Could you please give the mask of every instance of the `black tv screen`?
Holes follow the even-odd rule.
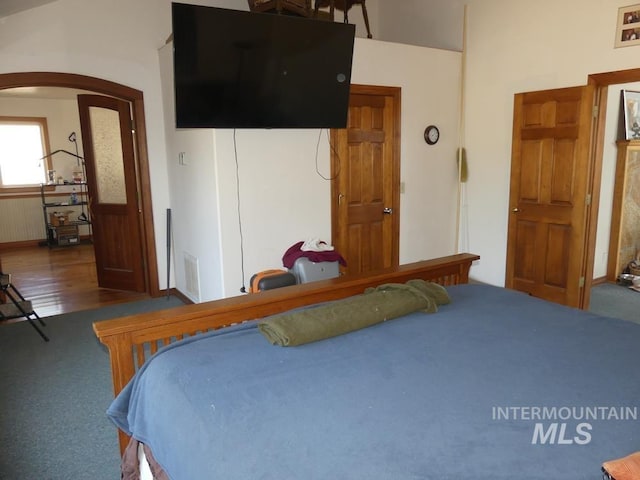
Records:
[[[279,14],[250,12],[176,3],[172,3],[176,128],[346,128],[355,29],[354,25]]]

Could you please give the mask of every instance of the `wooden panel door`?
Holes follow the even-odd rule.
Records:
[[[587,86],[518,94],[515,97],[512,154],[506,276],[506,286],[558,303],[580,307],[584,280],[588,207],[590,202],[589,185],[591,162],[590,142],[593,114],[594,90],[593,86]]]
[[[347,128],[331,132],[334,146],[332,168],[333,177],[332,190],[332,241],[337,250],[346,258],[347,266],[342,273],[348,274],[359,273],[397,266],[399,255],[399,175],[400,89],[389,87],[372,87],[352,85],[350,99]]]
[[[78,101],[87,178],[98,282],[100,287],[142,292],[146,291],[137,183],[129,103],[110,97],[91,95],[78,95]]]

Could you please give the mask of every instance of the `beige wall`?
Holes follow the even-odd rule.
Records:
[[[213,296],[235,294],[241,284],[237,219],[234,215],[233,145],[230,131],[214,132],[215,158],[195,158],[191,168],[180,170],[180,174],[195,180],[170,186],[169,175],[175,174],[176,156],[170,144],[168,155],[164,120],[167,104],[162,93],[159,53],[171,33],[169,0],[59,0],[0,20],[0,73],[31,71],[69,72],[101,78],[142,90],[144,96],[159,276],[163,287],[166,274],[166,248],[165,217],[167,208],[188,198],[194,199],[191,206],[184,205],[183,221],[185,236],[192,242],[184,245],[184,250],[214,248],[215,258],[207,257],[200,267],[210,272],[208,293],[203,299]],[[354,61],[354,82],[402,87],[402,177],[407,187],[401,201],[401,261],[411,261],[454,252],[455,208],[455,173],[453,160],[457,122],[460,53],[401,46],[377,41],[359,40]],[[258,205],[244,216],[246,235],[250,240],[246,246],[246,277],[258,270],[278,265],[285,249],[303,236],[330,237],[329,184],[316,176],[314,162],[317,131],[241,131],[240,136],[243,166],[249,173],[244,176],[245,206]],[[422,138],[422,132],[429,123],[441,125],[442,139],[436,147],[428,148]],[[247,9],[246,2],[238,0],[200,0],[193,3],[222,7]],[[321,145],[319,153],[320,166],[328,165],[329,152],[326,145]],[[377,27],[377,2],[371,1],[372,29]],[[355,9],[351,18],[358,23],[358,34],[362,35],[361,14]],[[260,198],[275,198],[272,204],[251,202],[254,195]],[[207,163],[202,175],[193,169],[198,160]],[[210,226],[212,222],[226,227],[222,234]],[[300,174],[295,179],[286,175],[293,169]],[[213,191],[201,197],[196,193],[207,189]],[[316,221],[308,220],[308,212],[313,212]],[[271,197],[264,190],[275,191],[278,195]],[[174,258],[180,259],[183,252],[179,250]]]
[[[513,97],[514,93],[586,84],[588,74],[639,67],[640,47],[614,48],[614,41],[618,7],[628,5],[629,1],[575,0],[541,0],[534,2],[506,0],[470,0],[468,10],[468,38],[466,90],[465,142],[469,159],[468,206],[468,236],[461,248],[481,255],[481,261],[474,267],[473,275],[480,280],[503,286],[505,271]]]
[[[331,239],[330,182],[316,173],[316,148],[319,169],[326,177],[330,174],[328,132],[316,129],[296,130],[237,130],[235,147],[232,130],[176,131],[170,127],[172,112],[166,111],[171,193],[176,211],[176,281],[179,288],[183,283],[181,263],[185,253],[198,257],[202,265],[216,265],[215,271],[204,272],[201,278],[201,299],[237,295],[242,284],[241,259],[236,182],[236,146],[240,186],[240,208],[242,219],[245,283],[258,271],[270,268],[282,268],[282,255],[293,243],[311,238]],[[404,263],[455,253],[456,166],[455,160],[460,62],[460,53],[357,38],[355,47],[352,82],[362,84],[398,86],[402,88],[401,147],[401,180],[405,186],[400,209],[400,261]],[[436,146],[428,146],[423,139],[424,128],[431,123],[439,125],[442,137]],[[170,56],[164,48],[161,54],[164,77],[170,77]],[[180,166],[177,160],[178,152],[186,152],[190,165]],[[165,85],[165,104],[170,110],[172,102],[170,85]],[[219,263],[213,254],[216,248],[220,251]],[[199,235],[193,235],[195,224]]]
[[[156,237],[159,277],[166,278],[165,235],[163,225],[164,213],[170,202],[169,198],[163,125],[163,108],[160,92],[160,81],[157,50],[163,45],[170,31],[169,1],[143,0],[130,1],[126,0],[58,0],[49,4],[0,19],[0,73],[40,71],[73,73],[101,78],[141,90],[144,94],[147,135]]]
[[[466,188],[461,248],[483,256],[472,272],[473,277],[495,284],[504,284],[513,96],[518,92],[585,84],[588,74],[637,67],[640,47],[613,48],[617,9],[629,2],[593,0],[540,0],[536,2],[505,0],[469,0],[468,17],[465,135],[469,164],[469,181]],[[169,2],[146,0],[135,1],[59,0],[50,4],[0,20],[0,72],[31,71],[64,71],[100,77],[143,90],[145,99],[158,252],[164,252],[163,220],[165,209],[171,204],[169,187],[158,54],[170,31]],[[457,73],[440,69],[430,58],[428,51],[408,54],[420,60],[393,75],[395,66],[376,68],[375,52],[362,57],[371,63],[356,64],[356,82],[407,84],[412,91],[431,92],[420,102],[403,95],[403,109],[413,111],[409,120],[403,117],[403,180],[410,182],[403,198],[401,259],[405,261],[442,253],[450,237],[448,222],[441,235],[424,205],[431,205],[450,187],[436,180],[455,154],[455,142],[429,150],[417,140],[425,126],[433,121],[448,125],[456,115],[457,99],[451,92],[457,88]],[[211,1],[198,3],[229,7],[239,5],[237,0]],[[439,210],[456,216],[449,204],[435,204]],[[164,259],[159,254],[160,277],[164,278]],[[369,77],[364,75],[368,69],[376,72]],[[371,7],[383,14],[383,6]],[[251,258],[264,258],[256,251]],[[261,134],[249,143],[261,141]],[[319,233],[326,236],[326,226]],[[305,144],[304,134],[298,140]]]

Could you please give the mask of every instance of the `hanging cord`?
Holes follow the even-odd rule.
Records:
[[[461,64],[460,91],[459,123],[457,159],[458,173],[458,182],[457,205],[456,212],[457,216],[455,246],[455,252],[459,253],[461,249],[460,240],[460,232],[463,221],[465,224],[467,219],[466,212],[463,216],[463,198],[464,200],[464,208],[466,208],[466,190],[465,185],[468,172],[466,162],[466,154],[464,146],[465,130],[465,102],[466,52],[467,48],[466,44],[467,40],[467,5],[464,5],[463,22],[463,30]],[[465,228],[467,235],[469,228]]]
[[[78,147],[77,143],[76,132],[71,132],[69,136],[68,135],[68,140],[73,143],[74,143],[75,147],[76,156],[77,162],[77,166],[81,166],[81,160],[79,155],[78,154]]]
[[[76,134],[76,132],[72,132],[67,139],[74,144],[75,150],[75,154],[77,162],[77,166],[82,166],[82,181],[86,183],[85,163],[83,158],[79,156],[79,152]],[[82,221],[87,221],[88,219],[85,210],[85,201],[80,197],[81,209],[81,215],[77,218]],[[88,197],[86,198],[87,202],[88,202]]]
[[[241,214],[241,200],[240,189],[239,166],[236,137],[236,128],[233,131],[233,136],[234,154],[236,170],[236,182],[237,204],[237,212],[240,241],[241,271],[242,281],[242,285],[240,289],[240,293],[246,293],[244,259],[244,244]]]
[[[325,130],[326,132],[327,139],[330,150],[338,159],[337,166],[338,164],[338,170],[333,177],[327,177],[322,174],[319,169],[318,161],[319,151],[319,147],[321,139],[323,129],[320,129],[318,135],[316,147],[315,158],[315,169],[318,176],[327,181],[331,181],[339,177],[341,167],[341,163],[339,160],[339,156],[333,145],[331,143],[328,129]]]

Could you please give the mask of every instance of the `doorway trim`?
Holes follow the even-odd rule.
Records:
[[[113,82],[93,77],[77,74],[50,72],[21,72],[0,74],[0,90],[19,87],[33,87],[40,86],[70,88],[87,90],[121,99],[130,102],[132,111],[135,148],[137,163],[136,175],[141,203],[141,225],[146,291],[152,296],[160,296],[154,230],[150,180],[143,95],[141,91]]]
[[[595,85],[595,96],[596,116],[591,136],[592,156],[590,177],[591,207],[587,219],[587,246],[584,259],[585,285],[581,304],[581,308],[585,309],[589,308],[591,288],[593,281],[593,274],[595,262],[595,254],[598,212],[599,208],[602,171],[605,138],[606,117],[608,86],[640,81],[640,68],[630,69],[588,75],[588,85]]]

